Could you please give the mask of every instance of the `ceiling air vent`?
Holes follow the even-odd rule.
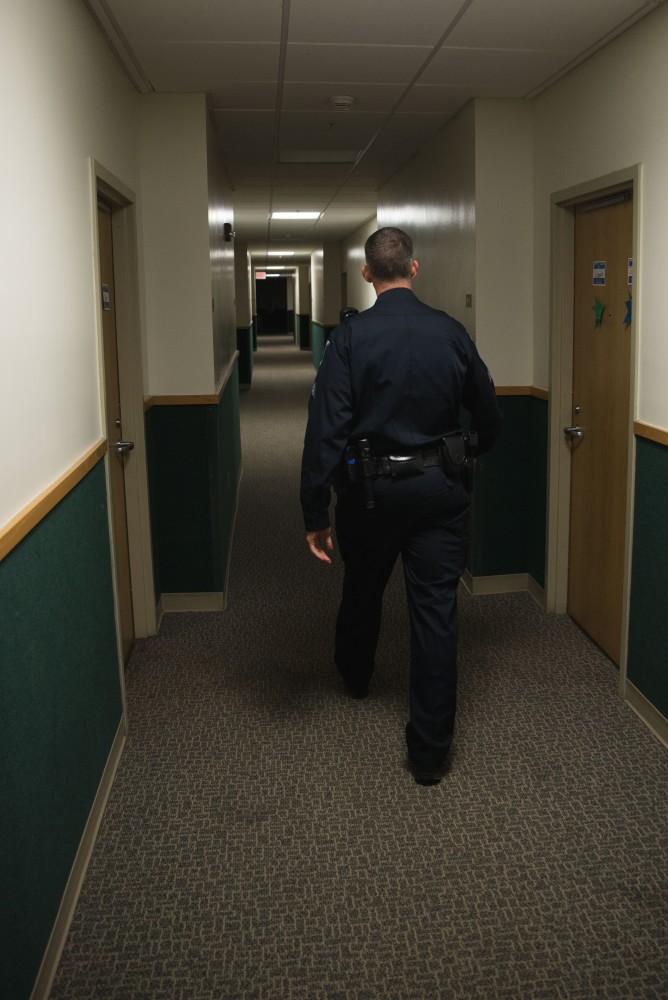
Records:
[[[329,105],[334,111],[341,112],[347,112],[351,110],[355,102],[355,98],[351,96],[341,95],[336,95],[329,98]]]

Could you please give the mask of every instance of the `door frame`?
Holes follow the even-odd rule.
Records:
[[[132,439],[135,447],[125,466],[125,488],[135,635],[138,639],[157,632],[157,619],[154,587],[145,432],[143,360],[139,287],[136,194],[95,159],[90,158],[90,182],[96,330],[98,354],[99,421],[106,438],[104,418],[106,402],[103,362],[102,299],[100,272],[97,204],[100,197],[111,206],[119,380],[124,435]],[[116,623],[118,633],[118,602],[113,550],[112,559]],[[109,462],[111,458],[108,450],[106,456],[107,498],[110,518]]]
[[[572,409],[575,209],[578,204],[631,189],[633,196],[633,314],[629,334],[631,339],[630,398],[628,421],[627,509],[625,535],[623,616],[622,621],[622,651],[619,675],[619,691],[624,696],[626,686],[634,504],[634,479],[636,446],[634,431],[638,397],[638,340],[641,273],[640,264],[641,166],[637,164],[551,194],[550,331],[550,397],[548,427],[548,506],[546,578],[546,611],[565,615],[567,609],[570,532],[571,452],[563,434],[563,427],[571,423]]]

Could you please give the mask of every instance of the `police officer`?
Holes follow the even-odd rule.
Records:
[[[481,452],[492,446],[500,421],[493,382],[465,328],[449,315],[423,304],[410,289],[419,267],[409,235],[397,228],[382,228],[366,240],[363,278],[374,286],[378,300],[370,309],[349,317],[333,331],[311,393],[302,464],[301,499],[309,549],[318,560],[329,563],[333,545],[328,509],[332,484],[337,492],[336,533],[345,568],[342,599],[336,626],[335,662],[350,696],[365,698],[374,669],[384,589],[398,556],[402,556],[411,628],[409,716],[406,733],[409,766],[419,784],[437,784],[443,775],[453,734],[456,704],[456,599],[458,582],[465,565],[470,500],[462,470],[469,463],[472,440]],[[470,413],[471,433],[462,431],[462,405]]]

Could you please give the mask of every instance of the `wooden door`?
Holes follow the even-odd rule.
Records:
[[[114,450],[114,444],[123,439],[119,379],[113,259],[112,223],[111,211],[101,203],[98,207],[98,216],[103,329],[104,371],[106,403],[106,433],[110,448],[109,465],[112,523],[116,581],[119,607],[120,629],[124,662],[127,663],[135,638],[127,522],[124,465],[126,458]]]
[[[630,308],[628,304],[632,294],[632,247],[633,205],[631,198],[601,207],[583,206],[576,211],[575,228],[574,354],[572,426],[582,429],[571,433],[572,463],[568,612],[617,665],[621,659],[630,407],[631,357]]]

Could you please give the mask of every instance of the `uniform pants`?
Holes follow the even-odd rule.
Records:
[[[373,674],[375,652],[380,629],[383,593],[398,556],[402,556],[411,631],[411,650],[409,696],[409,722],[406,732],[409,757],[416,763],[428,767],[442,764],[452,741],[456,707],[457,663],[457,585],[465,567],[468,528],[469,496],[460,481],[449,476],[438,466],[406,479],[378,478],[374,481],[376,509],[365,511],[360,486],[352,486],[338,496],[336,512],[336,533],[345,568],[342,600],[337,620],[335,658],[338,670],[350,685],[364,689]]]

